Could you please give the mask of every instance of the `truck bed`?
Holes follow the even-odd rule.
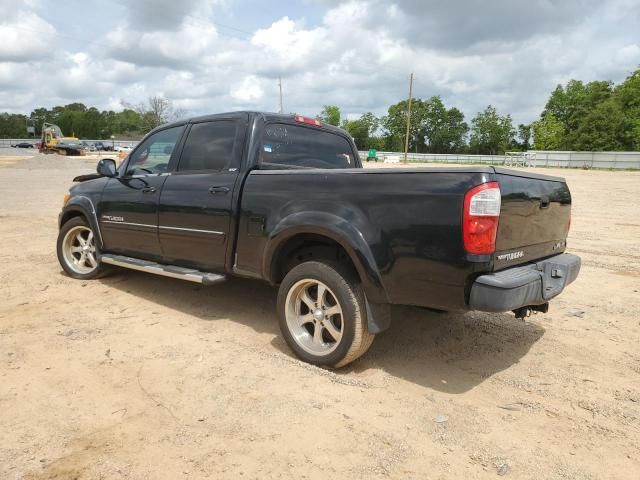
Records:
[[[337,240],[344,238],[345,245],[359,238],[364,246],[356,255],[370,255],[379,273],[379,279],[370,274],[363,282],[368,295],[374,302],[418,305],[445,309],[467,309],[469,285],[477,275],[564,251],[564,245],[554,247],[555,242],[565,239],[571,199],[563,179],[485,166],[473,166],[464,168],[354,169],[328,170],[307,169],[289,170],[254,170],[247,176],[242,193],[236,263],[238,270],[257,277],[269,279],[271,246],[289,224],[314,226],[318,231],[334,232]],[[501,216],[496,255],[470,255],[464,250],[461,228],[464,195],[472,187],[490,181],[504,182],[503,202],[506,206]],[[550,204],[547,210],[534,209],[534,205],[548,195]],[[498,261],[498,255],[526,249],[522,257],[517,254]]]

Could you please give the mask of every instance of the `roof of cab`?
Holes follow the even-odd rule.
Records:
[[[180,120],[178,121],[163,125],[157,129],[183,125],[189,123],[196,123],[208,121],[219,120],[225,118],[238,118],[246,114],[247,118],[253,116],[262,116],[265,121],[278,121],[290,123],[298,123],[294,118],[300,114],[283,114],[270,112],[252,111],[235,111],[231,112],[225,112],[213,114],[209,114]],[[338,127],[324,123],[323,122],[320,128],[331,130],[342,134],[346,134],[346,131]]]

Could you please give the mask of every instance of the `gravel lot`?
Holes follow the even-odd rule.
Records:
[[[509,314],[437,314],[414,308],[394,307],[392,328],[377,338],[368,354],[349,368],[334,373],[297,362],[280,337],[275,316],[275,291],[260,283],[236,280],[208,289],[191,283],[126,271],[92,282],[74,281],[63,275],[55,257],[56,221],[61,202],[73,176],[92,171],[96,158],[68,158],[4,148],[0,156],[0,479],[360,478],[457,479],[465,478],[570,479],[627,479],[640,477],[640,231],[639,172],[536,170],[567,177],[575,199],[569,250],[583,257],[583,269],[578,280],[551,304],[551,311],[520,322]]]

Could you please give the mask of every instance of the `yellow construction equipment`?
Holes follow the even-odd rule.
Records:
[[[40,152],[45,153],[57,153],[61,155],[77,156],[84,155],[85,150],[79,139],[75,137],[65,137],[58,125],[48,123],[44,123],[42,127],[42,134],[40,146]]]

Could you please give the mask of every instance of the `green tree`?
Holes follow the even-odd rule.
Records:
[[[41,133],[43,123],[52,121],[52,112],[51,112],[45,108],[40,107],[32,111],[30,115],[30,120],[34,123],[37,135],[40,135]]]
[[[521,151],[526,151],[530,149],[531,144],[532,128],[532,124],[518,124],[518,131],[519,147],[523,150]]]
[[[389,106],[386,116],[381,117],[381,125],[384,130],[385,146],[385,150],[394,151],[403,151],[406,128],[408,105],[408,100],[402,100],[396,104]],[[419,128],[418,127],[421,122],[421,100],[417,99],[412,102],[411,126],[409,138],[409,151],[415,151]]]
[[[122,112],[115,113],[114,133],[119,134],[125,134],[129,135],[134,134],[137,132],[143,132],[142,119],[139,113],[131,109],[125,108]]]
[[[359,119],[354,120],[344,119],[342,123],[341,127],[349,133],[354,140],[358,149],[360,150],[364,150],[368,141],[369,136],[367,126]]]
[[[377,132],[380,126],[380,119],[370,112],[367,112],[360,117],[360,121],[366,125],[369,135],[370,136],[374,136]]]
[[[628,118],[619,104],[613,100],[609,100],[599,104],[592,110],[587,115],[576,130],[572,135],[572,143],[573,149],[580,151],[618,151],[625,150],[626,144],[628,140],[627,132],[632,131],[633,126],[631,126]]]
[[[541,120],[533,122],[532,126],[534,141],[534,149],[539,150],[556,150],[561,148],[564,132],[563,126],[560,120],[557,119],[553,113],[546,113]]]
[[[339,107],[334,105],[325,105],[320,114],[316,118],[322,122],[325,123],[336,126],[340,125],[341,116]]]
[[[440,97],[434,96],[429,99],[426,103],[425,119],[422,130],[424,136],[426,147],[426,152],[433,153],[451,153],[460,151],[464,148],[466,136],[469,130],[468,126],[464,120],[464,116],[462,112],[456,108],[446,109]]]
[[[133,105],[125,101],[121,101],[121,105],[125,108],[125,112],[133,112],[137,113],[138,127],[144,134],[163,124],[183,118],[187,114],[184,110],[175,107],[172,101],[160,96],[153,96],[148,98],[146,102],[142,102],[137,105]]]
[[[342,123],[342,128],[348,131],[353,138],[359,150],[366,150],[370,148],[377,148],[370,146],[371,142],[370,140],[376,133],[379,127],[379,120],[372,112],[367,112],[359,118],[354,120],[344,119]]]
[[[345,119],[343,121],[342,128],[346,130],[353,138],[356,145],[359,150],[363,150],[366,149],[369,142],[369,135],[367,127],[360,119],[352,120]]]
[[[625,148],[631,150],[640,150],[640,68],[638,68],[624,80],[624,82],[615,88],[613,98],[623,111],[627,121],[627,130],[623,133]]]
[[[578,131],[585,128],[584,123],[589,115],[599,104],[608,100],[613,95],[613,84],[609,81],[594,81],[586,84],[578,80],[570,80],[565,87],[558,85],[551,95],[540,117],[544,117],[549,112],[562,124],[563,133],[559,148],[570,150],[575,150],[579,148],[577,139]]]
[[[473,153],[488,154],[493,154],[504,153],[512,144],[514,139],[515,133],[510,115],[501,116],[493,106],[489,105],[483,112],[479,112],[472,120],[470,139],[470,148]]]
[[[23,138],[27,137],[27,117],[24,115],[18,114],[0,113],[0,138]]]
[[[631,146],[631,150],[640,151],[640,119],[636,119],[635,121],[631,122],[630,129],[627,133],[627,141]]]
[[[640,69],[636,69],[624,82],[616,87],[609,81],[593,81],[586,84],[577,80],[571,80],[564,86],[558,85],[551,95],[542,114],[539,129],[545,126],[545,116],[550,113],[562,125],[562,135],[558,143],[556,126],[554,123],[553,140],[554,148],[573,150],[623,150],[640,149]]]
[[[447,109],[439,96],[434,96],[426,100],[419,99],[412,100],[409,142],[409,151],[418,152],[447,153],[459,151],[464,148],[468,127],[464,120],[464,116],[461,111],[455,108]],[[389,107],[387,115],[380,120],[385,132],[386,148],[397,151],[403,151],[406,132],[406,125],[408,102],[404,100]]]

